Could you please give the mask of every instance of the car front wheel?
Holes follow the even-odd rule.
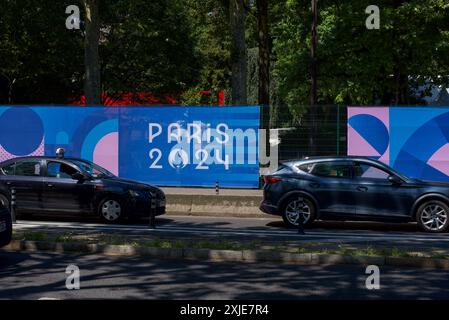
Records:
[[[419,207],[416,215],[418,225],[421,229],[427,232],[437,233],[445,231],[449,225],[449,221],[448,217],[449,213],[449,207],[444,203],[440,201],[436,200],[432,200],[424,203]]]
[[[123,207],[120,202],[116,199],[110,198],[109,198],[102,200],[99,206],[99,213],[102,220],[108,223],[116,223],[121,221],[123,217]]]
[[[287,200],[283,208],[282,215],[284,223],[289,227],[298,227],[298,219],[302,214],[303,220],[303,224],[306,225],[311,224],[315,218],[316,214],[315,208],[313,204],[309,199],[298,196],[299,197],[292,197]]]

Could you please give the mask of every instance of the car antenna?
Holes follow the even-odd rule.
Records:
[[[65,152],[64,148],[57,148],[56,152],[56,156],[59,158],[64,158],[64,154]]]

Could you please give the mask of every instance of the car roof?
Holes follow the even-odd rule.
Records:
[[[87,160],[79,158],[73,157],[63,157],[63,158],[55,156],[20,156],[22,157],[17,157],[6,160],[0,163],[0,165],[18,161],[27,160],[55,160],[70,161],[68,162],[75,161],[87,161]]]
[[[304,164],[310,164],[319,162],[336,161],[357,161],[376,166],[387,170],[399,176],[406,181],[411,180],[408,177],[386,164],[378,160],[369,157],[363,156],[316,156],[312,157],[305,157],[301,159],[285,161],[280,163],[283,165],[289,167],[295,171],[300,170],[296,166]]]
[[[366,163],[377,164],[375,165],[387,166],[381,162],[371,158],[362,156],[314,156],[312,157],[305,157],[300,159],[296,159],[292,160],[282,161],[281,164],[288,166],[292,166],[310,163],[320,162],[337,161],[361,161]]]

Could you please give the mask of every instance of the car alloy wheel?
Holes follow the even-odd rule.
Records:
[[[102,216],[105,220],[110,222],[114,222],[120,219],[121,215],[121,207],[119,202],[111,199],[109,200],[104,201],[101,207],[101,212]]]
[[[303,217],[303,224],[307,224],[311,218],[311,214],[312,210],[307,200],[301,199],[296,199],[291,201],[287,204],[287,205],[285,209],[285,217],[290,224],[294,226],[298,226],[298,219],[301,213]]]
[[[435,232],[439,232],[446,228],[448,220],[448,213],[446,208],[441,205],[437,202],[432,202],[427,204],[423,207],[419,218],[420,222],[424,229],[430,231]]]

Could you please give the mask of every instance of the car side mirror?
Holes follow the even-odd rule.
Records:
[[[71,177],[72,177],[72,179],[80,181],[81,180],[85,180],[86,178],[82,173],[78,172],[74,173]]]
[[[402,184],[402,180],[398,177],[394,175],[391,175],[388,177],[388,181],[393,184],[398,185]]]

